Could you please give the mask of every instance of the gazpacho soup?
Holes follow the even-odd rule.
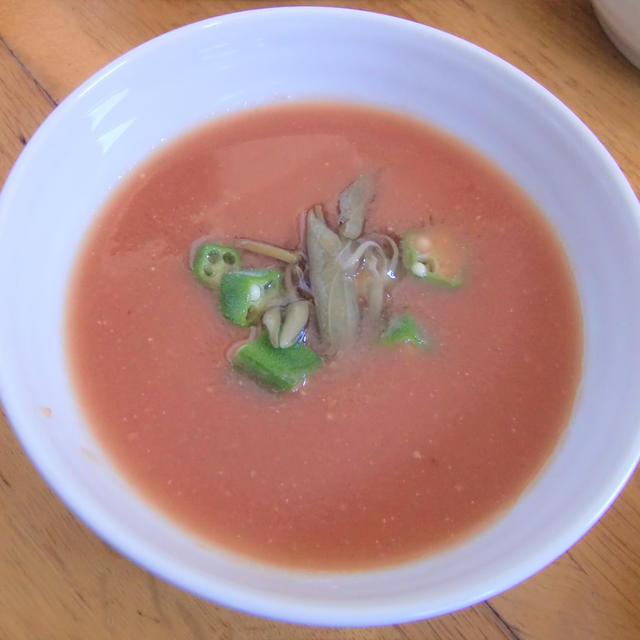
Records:
[[[243,112],[206,124],[166,146],[132,172],[105,205],[79,255],[70,289],[67,334],[70,365],[79,401],[100,442],[132,486],[179,525],[220,548],[270,564],[312,570],[359,570],[401,563],[458,543],[494,520],[515,502],[547,461],[568,423],[581,372],[582,330],[579,301],[569,264],[557,239],[538,209],[496,166],[445,133],[405,116],[354,104],[289,103]]]

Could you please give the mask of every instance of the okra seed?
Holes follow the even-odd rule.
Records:
[[[411,270],[414,275],[418,277],[423,278],[427,275],[428,271],[426,266],[422,262],[417,262],[411,265]]]
[[[251,284],[249,290],[249,299],[254,302],[259,300],[261,296],[262,292],[260,286],[256,284]]]
[[[214,251],[210,251],[212,252],[207,253],[207,261],[211,264],[215,264],[220,261],[220,257],[218,253]]]
[[[235,263],[235,257],[232,253],[228,252],[226,252],[223,256],[223,261],[227,264],[231,265]]]

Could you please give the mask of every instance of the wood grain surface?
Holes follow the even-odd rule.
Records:
[[[575,639],[622,640],[640,638],[640,474],[636,474],[608,513],[578,544],[549,567],[517,587],[480,605],[440,618],[411,624],[365,629],[329,629],[288,625],[245,615],[205,602],[151,576],[106,546],[62,505],[31,466],[4,417],[0,414],[0,640],[207,639],[321,640],[523,639]],[[609,149],[636,190],[640,192],[640,73],[618,53],[601,29],[587,0],[373,0],[338,4],[405,17],[449,31],[490,50],[525,71],[560,98],[583,119]],[[0,0],[0,185],[38,124],[71,90],[106,63],[143,41],[189,22],[222,13],[272,4],[237,0]]]

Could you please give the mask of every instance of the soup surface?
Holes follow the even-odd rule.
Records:
[[[439,131],[399,115],[353,105],[287,104],[251,111],[213,122],[177,140],[136,169],[107,203],[80,254],[70,291],[67,336],[71,368],[80,401],[100,441],[130,482],[148,500],[192,532],[223,548],[273,564],[314,569],[358,569],[403,562],[459,541],[509,507],[546,462],[569,419],[580,374],[582,335],[579,305],[571,273],[559,243],[537,209],[499,170],[468,148]],[[189,250],[197,238],[209,237],[228,242],[243,236],[294,248],[300,244],[299,216],[315,203],[324,203],[330,224],[335,220],[338,194],[358,173],[377,171],[377,191],[367,219],[366,228],[396,235],[415,227],[443,225],[456,231],[470,249],[464,284],[455,290],[404,277],[393,289],[393,306],[410,310],[427,331],[434,346],[427,351],[408,344],[354,348],[326,361],[297,393],[268,392],[232,370],[224,356],[229,346],[248,334],[220,316],[214,295],[196,283],[189,267]]]

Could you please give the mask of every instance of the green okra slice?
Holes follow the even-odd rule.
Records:
[[[462,285],[467,261],[467,253],[466,248],[450,230],[443,227],[428,227],[421,229],[413,230],[404,234],[400,242],[402,260],[405,267],[416,278],[433,283],[442,284],[452,288],[456,288]]]
[[[309,374],[322,365],[323,361],[314,351],[300,342],[286,348],[279,348],[273,347],[267,333],[263,332],[258,338],[241,347],[234,356],[232,363],[236,369],[268,389],[279,392],[292,391],[301,385]]]
[[[280,272],[274,269],[247,269],[223,274],[220,283],[220,309],[224,317],[235,324],[241,326],[248,326],[257,322],[261,315],[272,302],[282,294],[282,278]]]
[[[430,341],[418,324],[414,317],[407,313],[392,319],[387,328],[382,334],[378,343],[385,345],[390,345],[403,343],[415,345],[425,348],[430,347]]]
[[[220,285],[221,280],[223,275],[232,271],[237,270],[242,268],[242,262],[240,254],[235,248],[211,242],[207,242],[200,246],[194,256],[192,270],[198,281],[205,286],[211,289],[217,289]]]

